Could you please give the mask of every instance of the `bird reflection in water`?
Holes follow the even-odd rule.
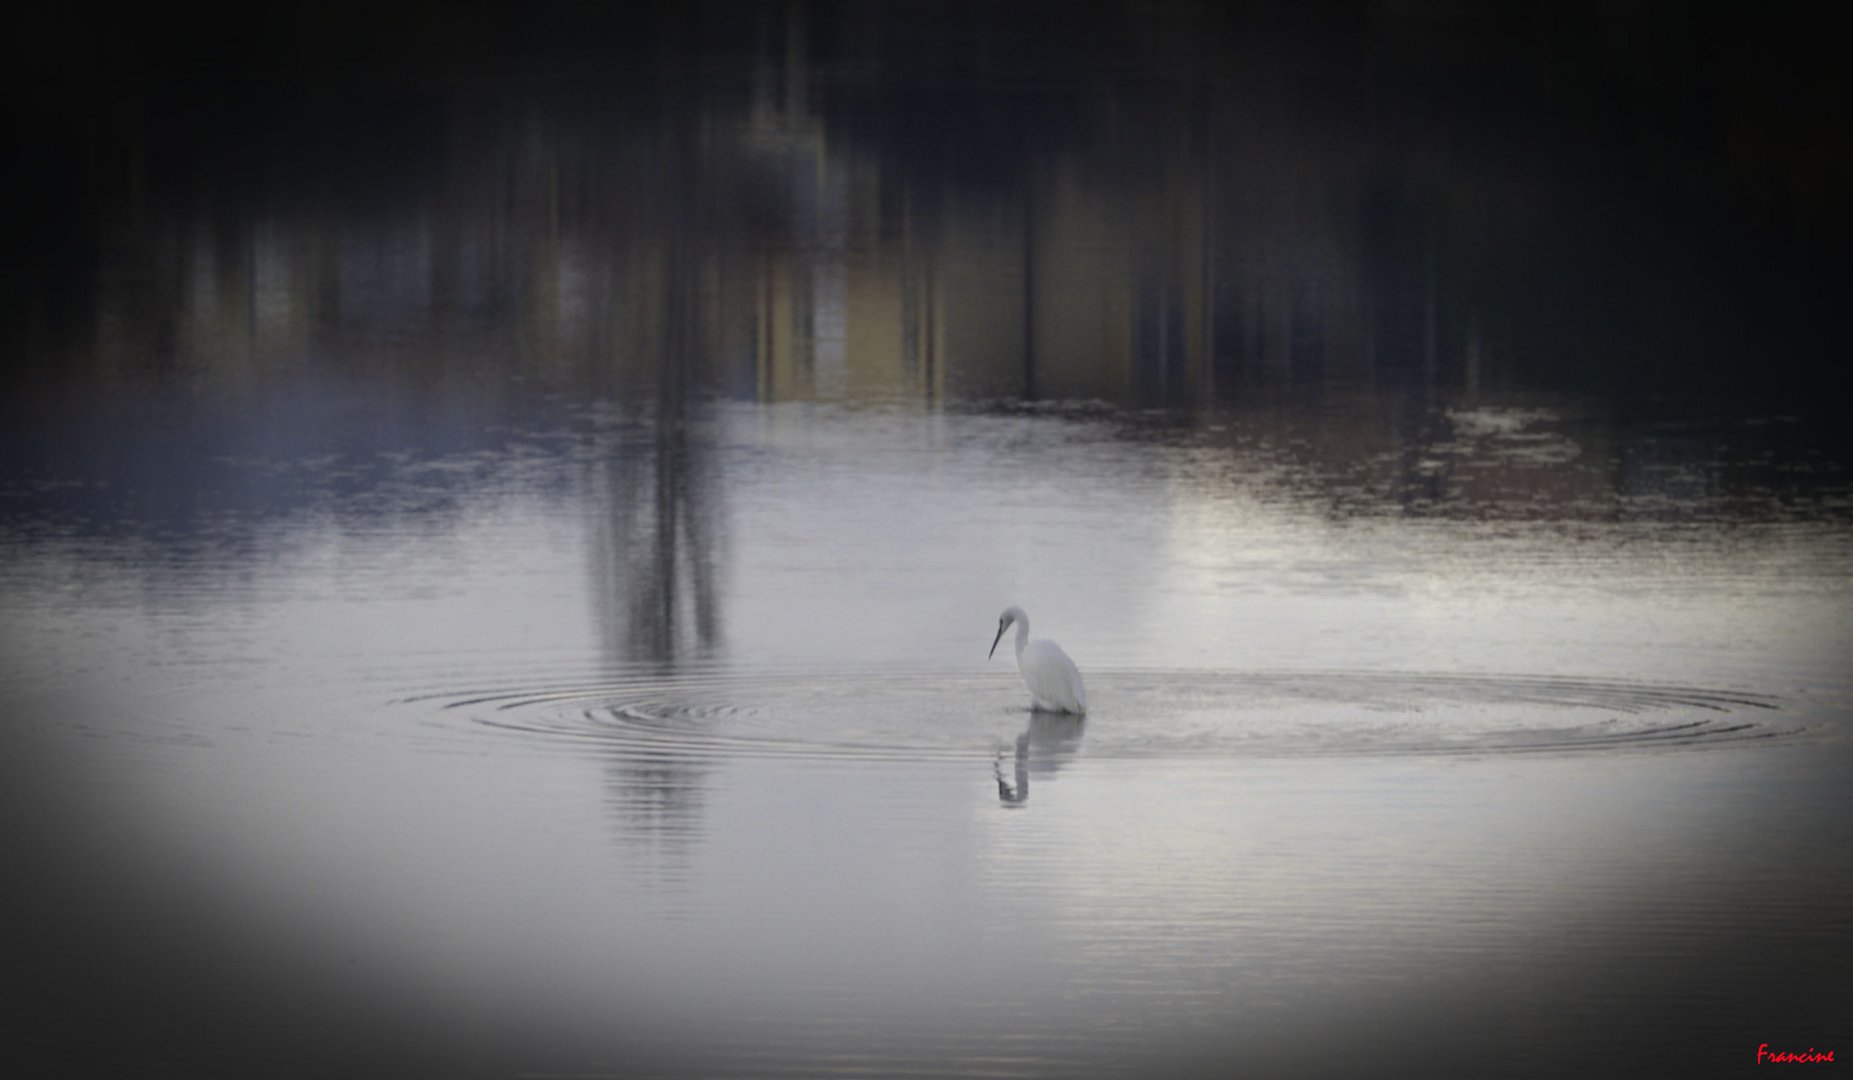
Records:
[[[1014,777],[1006,778],[1004,747],[1000,746],[994,760],[994,772],[1000,800],[1006,806],[1015,807],[1025,805],[1029,797],[1031,773],[1049,779],[1074,755],[1084,730],[1086,720],[1082,716],[1034,711],[1025,729],[1014,740]]]

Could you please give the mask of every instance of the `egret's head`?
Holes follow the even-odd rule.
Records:
[[[1027,624],[1027,619],[1022,609],[1013,606],[1006,609],[1000,614],[997,633],[987,657],[989,658],[994,655],[996,646],[1004,633],[1011,625],[1020,621]]]

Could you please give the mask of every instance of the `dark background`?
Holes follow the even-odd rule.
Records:
[[[297,6],[37,9],[11,38],[5,85],[6,320],[13,366],[40,377],[60,337],[86,325],[95,278],[134,233],[176,206],[246,208],[262,201],[382,206],[442,173],[457,114],[488,115],[515,102],[570,123],[685,140],[687,110],[745,101],[755,64],[800,62],[813,74],[803,92],[828,129],[909,177],[915,201],[1020,193],[1058,153],[1108,172],[1163,158],[1180,138],[1198,144],[1217,169],[1215,200],[1262,215],[1280,212],[1294,184],[1353,167],[1369,172],[1354,211],[1393,336],[1397,301],[1427,270],[1439,276],[1443,353],[1471,308],[1481,314],[1511,380],[1595,387],[1811,392],[1846,354],[1842,300],[1853,159],[1836,36],[1804,5],[1395,3],[1298,5],[821,4]],[[1109,113],[1129,102],[1166,123],[1115,129]],[[1268,141],[1265,184],[1241,147],[1258,134]]]

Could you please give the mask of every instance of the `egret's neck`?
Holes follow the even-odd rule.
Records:
[[[1015,651],[1019,664],[1028,640],[1029,635],[1027,618],[1016,620],[1015,631]]]

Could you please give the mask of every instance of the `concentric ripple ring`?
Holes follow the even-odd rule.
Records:
[[[1102,670],[1088,672],[1091,711],[1087,718],[1041,718],[1070,725],[1069,740],[1089,758],[1167,757],[1270,757],[1537,753],[1578,754],[1723,747],[1801,734],[1807,729],[1776,696],[1748,691],[1576,677],[1344,671],[1252,671]],[[779,756],[882,759],[961,759],[992,751],[1003,737],[1025,729],[1032,717],[1019,689],[1002,672],[762,672],[718,669],[670,674],[623,672],[579,682],[515,685],[426,694],[403,700],[433,706],[448,723],[465,716],[476,729],[505,736],[637,756]]]

